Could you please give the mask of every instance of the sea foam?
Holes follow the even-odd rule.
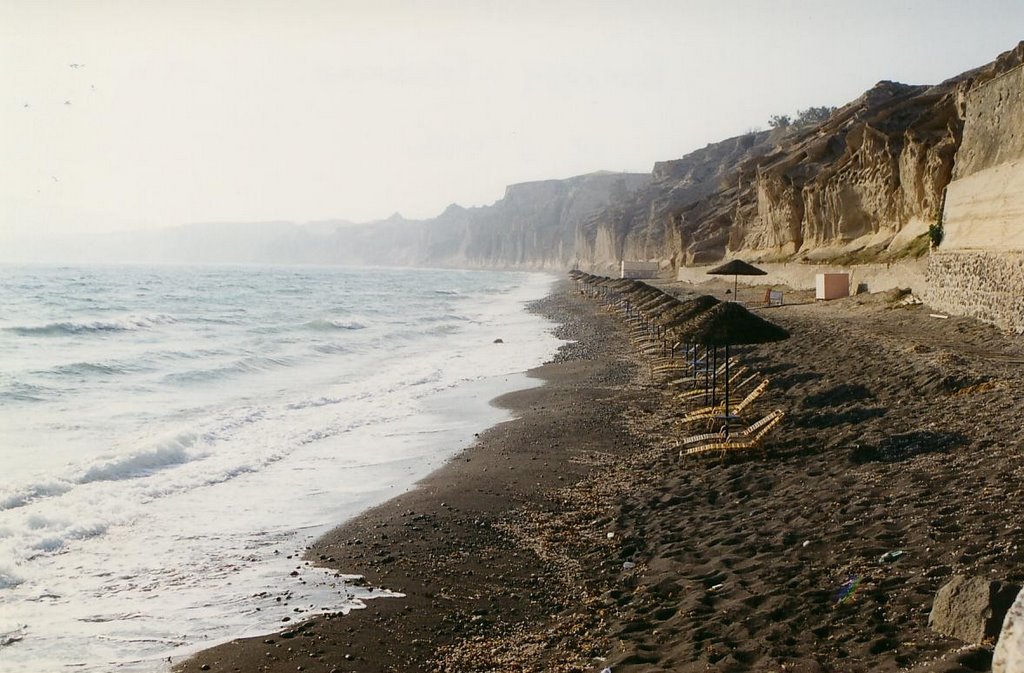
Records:
[[[444,271],[202,268],[70,268],[28,272],[0,266],[0,303],[20,306],[17,324],[0,323],[0,425],[6,429],[0,457],[6,472],[0,494],[0,637],[10,640],[0,651],[0,670],[159,670],[161,663],[221,640],[273,630],[292,610],[357,609],[367,597],[335,576],[301,566],[299,579],[291,576],[304,545],[329,526],[410,486],[504,413],[487,405],[487,397],[526,383],[512,376],[544,361],[558,345],[544,321],[523,311],[523,302],[546,293],[550,280],[529,274]],[[442,406],[439,396],[456,396]]]
[[[115,319],[103,319],[55,322],[41,325],[27,326],[14,326],[3,328],[8,331],[25,336],[57,336],[128,331],[151,328],[155,325],[174,323],[175,319],[171,316],[163,314],[144,316],[127,316]]]

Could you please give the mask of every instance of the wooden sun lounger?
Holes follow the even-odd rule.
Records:
[[[653,371],[659,371],[663,369],[673,369],[685,366],[689,366],[688,358],[681,352],[672,357],[662,357],[653,359],[648,363]]]
[[[782,410],[774,410],[751,425],[738,430],[731,431],[727,438],[723,430],[699,434],[684,438],[679,445],[681,447],[686,447],[711,441],[716,440],[737,439],[735,440],[746,439],[758,433],[763,426],[774,421],[777,416],[783,415]]]
[[[740,365],[730,377],[730,390],[738,394],[760,375],[756,372],[748,375],[743,380],[739,380],[741,376],[745,375],[748,369],[745,365]],[[676,399],[682,401],[692,401],[708,395],[710,391],[699,385],[690,390],[687,390],[676,394]],[[677,385],[685,383],[692,383],[692,377],[669,382],[665,385]],[[719,381],[715,389],[719,394],[724,390],[724,383]]]
[[[668,339],[652,337],[649,339],[634,339],[633,342],[634,347],[643,354],[652,357],[667,357],[670,344]]]
[[[724,401],[723,403],[694,410],[685,414],[678,422],[683,424],[697,421],[710,419],[716,416],[724,414],[725,410]],[[769,384],[769,379],[765,378],[740,401],[734,406],[730,407],[730,414],[740,415],[749,406],[761,396],[767,388]]]
[[[698,372],[698,376],[694,377],[692,373],[670,380],[664,381],[663,385],[667,387],[676,387],[687,386],[695,389],[681,392],[676,396],[681,400],[691,395],[703,395],[708,386],[703,372]],[[748,370],[747,365],[738,365],[730,362],[730,386],[734,389],[743,382],[737,382]],[[716,373],[716,388],[720,390],[724,387],[724,364]]]
[[[649,363],[651,368],[652,375],[663,373],[676,373],[680,370],[687,370],[692,374],[693,364],[692,359],[681,354],[673,358],[660,358]],[[739,360],[734,356],[729,359],[730,367],[736,366]],[[724,359],[719,365],[717,370],[719,374],[723,373],[725,368]],[[706,362],[703,358],[698,360],[698,368],[701,369]]]
[[[685,387],[699,388],[702,392],[713,378],[717,381],[716,385],[720,390],[724,385],[724,380],[726,368],[723,362],[714,373],[700,368],[694,373],[692,366],[688,368],[684,367],[674,370],[665,369],[652,373],[652,378],[657,380],[663,387],[679,389]],[[738,378],[731,372],[735,371],[742,373],[747,370],[746,366],[738,364],[738,360],[730,359],[729,367],[730,373],[730,385]]]
[[[680,456],[717,451],[742,450],[756,448],[760,445],[766,435],[770,433],[781,421],[785,414],[781,410],[776,410],[752,425],[745,431],[726,437],[718,433],[712,433],[712,441],[716,438],[719,440],[684,448],[680,452]],[[759,426],[755,431],[754,426]]]

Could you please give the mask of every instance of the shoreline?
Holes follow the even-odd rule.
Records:
[[[762,452],[681,459],[678,454],[677,403],[650,375],[626,340],[621,324],[562,285],[544,302],[563,311],[563,329],[579,338],[555,362],[533,371],[546,385],[501,398],[518,416],[481,434],[479,441],[403,496],[372,510],[323,537],[306,555],[342,572],[361,566],[369,584],[406,593],[403,599],[380,601],[345,617],[320,617],[283,634],[235,642],[202,652],[176,671],[603,671],[744,671],[961,672],[987,670],[991,647],[966,645],[927,628],[932,597],[956,573],[1022,583],[1024,552],[1012,543],[1024,533],[1024,468],[1017,459],[1024,429],[1004,422],[1005,410],[1024,408],[1024,343],[968,317],[934,320],[928,307],[901,304],[893,294],[858,296],[822,304],[808,300],[773,308],[765,315],[793,332],[788,341],[745,349],[740,359],[772,382],[758,415],[780,407],[788,416]],[[727,284],[694,287],[669,282],[672,291],[723,292]]]
[[[551,603],[562,601],[559,575],[530,549],[520,548],[507,516],[514,508],[530,508],[549,491],[581,479],[600,463],[572,460],[579,452],[570,416],[587,425],[601,447],[618,442],[630,447],[631,439],[619,429],[600,424],[593,411],[580,403],[580,393],[600,404],[622,408],[622,387],[630,382],[629,363],[619,359],[627,350],[624,338],[613,329],[610,318],[579,302],[591,314],[582,320],[556,305],[567,295],[563,281],[534,306],[550,306],[537,312],[551,319],[561,318],[556,335],[580,337],[579,331],[590,331],[588,339],[563,345],[553,361],[525,373],[541,384],[502,395],[490,403],[510,411],[512,418],[483,431],[473,443],[418,483],[414,488],[368,510],[327,533],[310,546],[303,560],[345,574],[362,573],[361,585],[405,594],[401,599],[376,599],[347,614],[317,616],[276,634],[235,640],[200,652],[174,666],[175,671],[208,670],[315,670],[402,671],[425,670],[427,659],[446,670],[443,659],[454,656],[462,639],[547,620]]]

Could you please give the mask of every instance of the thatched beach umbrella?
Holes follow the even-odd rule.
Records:
[[[728,434],[729,408],[729,350],[732,345],[765,343],[783,340],[790,336],[787,330],[758,316],[735,302],[722,302],[696,316],[683,330],[692,342],[716,348],[720,346],[725,346],[725,388],[724,392],[725,406],[726,434]]]
[[[679,301],[674,297],[659,291],[640,302],[636,304],[636,309],[650,319],[652,319],[670,306],[675,305]]]
[[[606,286],[618,297],[618,301],[622,302],[627,317],[637,305],[648,300],[656,290],[653,288],[633,279],[612,279]]]
[[[581,283],[584,282],[588,274],[577,268],[574,268],[568,272],[568,276],[571,280],[575,282],[577,292],[582,292]]]
[[[664,331],[661,323],[664,316],[676,313],[681,305],[680,299],[659,290],[659,296],[647,301],[642,305],[637,307],[648,333],[652,333],[658,338],[662,338]],[[668,350],[667,344],[663,350]]]
[[[673,310],[670,316],[661,321],[661,328],[667,333],[676,333],[676,338],[681,342],[688,345],[694,343],[678,332],[698,315],[722,302],[715,297],[708,295],[701,295],[690,299],[682,301],[680,306]],[[697,372],[697,350],[694,346],[693,357],[693,364],[694,384],[696,384]]]
[[[630,281],[635,284],[623,290],[622,294],[626,302],[627,316],[631,314],[634,310],[641,313],[662,301],[665,295],[662,291],[638,281]]]
[[[676,332],[681,341],[688,344],[693,343],[686,338],[686,334],[678,334],[682,328],[686,327],[695,317],[721,302],[715,297],[708,295],[701,295],[691,299],[682,301],[680,306],[673,310],[661,323],[661,327],[667,332]]]
[[[686,325],[698,315],[706,311],[716,305],[722,302],[718,299],[709,295],[701,295],[694,298],[682,301],[680,306],[675,310],[670,318],[662,321],[662,327],[669,331],[677,331],[682,327]]]
[[[727,263],[717,267],[707,272],[710,275],[734,275],[734,285],[733,296],[735,301],[738,290],[738,275],[752,276],[767,275],[767,272],[738,259],[735,259]]]

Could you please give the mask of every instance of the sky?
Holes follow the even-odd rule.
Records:
[[[409,218],[433,217],[451,203],[482,206],[501,198],[506,184],[607,170],[650,171],[654,161],[676,158],[712,142],[766,126],[769,116],[812,106],[845,104],[882,79],[931,84],[988,62],[1024,38],[1024,1],[851,0],[532,1],[160,0],[4,0],[0,5],[0,247],[10,250],[35,237],[150,228],[197,222],[344,219],[367,222],[398,212]]]

